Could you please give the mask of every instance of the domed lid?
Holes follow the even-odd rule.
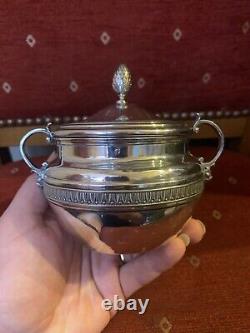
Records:
[[[99,111],[89,118],[89,122],[103,122],[101,121],[110,122],[120,122],[141,121],[154,120],[150,113],[134,104],[128,104],[125,98],[129,91],[132,84],[131,75],[126,65],[122,64],[118,68],[113,77],[112,88],[113,86],[114,91],[118,94],[119,98],[116,103],[105,108]]]
[[[132,84],[131,75],[128,69],[125,65],[120,65],[114,75],[112,85],[114,90],[118,95],[118,99],[115,104],[107,107],[99,111],[88,119],[80,123],[73,123],[61,125],[53,131],[54,137],[67,137],[71,138],[86,137],[134,137],[139,135],[141,137],[148,136],[150,137],[172,135],[186,135],[193,130],[185,122],[169,121],[163,121],[155,120],[150,113],[134,104],[128,104],[126,100],[126,96]]]

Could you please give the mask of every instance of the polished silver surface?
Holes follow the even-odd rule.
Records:
[[[192,214],[193,209],[199,197],[197,197],[187,204],[181,205],[177,205],[167,208],[154,209],[145,211],[136,210],[138,211],[113,212],[112,210],[107,212],[97,212],[73,210],[63,208],[52,204],[53,209],[58,217],[62,227],[74,236],[99,252],[110,254],[121,254],[145,252],[161,244],[167,239],[180,231],[184,224]]]
[[[128,120],[126,116],[125,117],[122,111],[127,108],[127,103],[125,99],[126,95],[128,92],[132,84],[131,79],[131,75],[126,65],[123,64],[119,66],[113,77],[113,81],[112,85],[114,90],[118,93],[119,97],[119,99],[116,103],[116,107],[120,110],[120,113],[117,119],[122,120],[120,121],[127,120]]]
[[[105,122],[106,121],[92,123],[92,122],[69,124],[58,126],[57,125],[53,131],[54,138],[65,139],[69,139],[90,138],[99,140],[103,137],[106,141],[110,141],[116,138],[125,138],[131,140],[145,139],[154,141],[161,138],[166,139],[166,136],[170,137],[177,136],[186,136],[192,134],[193,128],[188,126],[185,122],[169,121],[156,121],[151,120],[147,121]]]
[[[37,175],[39,184],[42,188],[45,196],[52,206],[64,228],[100,252],[113,253],[129,253],[145,251],[160,244],[165,240],[179,231],[192,213],[193,206],[199,198],[203,190],[205,180],[211,178],[211,168],[222,153],[224,142],[223,134],[218,126],[211,121],[198,118],[190,128],[185,122],[149,120],[131,121],[124,112],[127,106],[124,98],[131,84],[130,74],[125,66],[120,66],[113,79],[113,87],[119,95],[120,101],[115,107],[110,109],[116,113],[113,121],[82,122],[65,125],[49,125],[45,128],[35,129],[26,134],[21,141],[20,150],[24,160]],[[188,150],[188,142],[192,135],[198,131],[202,124],[211,126],[218,133],[219,141],[218,151],[211,161],[206,162],[201,158],[194,157]],[[46,162],[39,168],[33,165],[26,155],[25,150],[25,145],[28,138],[37,133],[42,133],[46,135],[49,141],[55,145],[58,158],[50,165]],[[142,114],[147,116],[144,109]]]
[[[199,158],[203,174],[205,174],[205,175],[208,180],[212,178],[211,171],[211,167],[215,165],[215,163],[218,159],[222,153],[224,148],[224,136],[222,131],[219,126],[210,120],[201,119],[199,114],[197,114],[197,119],[193,126],[194,133],[198,133],[200,129],[200,125],[205,124],[210,126],[217,132],[219,139],[218,151],[213,159],[207,162],[205,162],[203,157]]]
[[[37,128],[30,131],[23,136],[20,142],[20,143],[19,147],[21,155],[26,164],[27,164],[33,173],[34,171],[37,175],[37,181],[38,185],[42,184],[45,173],[45,172],[48,167],[49,166],[47,162],[44,162],[40,168],[37,167],[31,162],[26,153],[25,148],[27,140],[32,136],[39,133],[40,134],[45,134],[47,141],[50,142],[52,141],[52,134],[49,129],[50,123],[49,123],[46,128]]]
[[[46,183],[44,183],[44,194],[50,201],[61,206],[65,207],[90,210],[95,211],[95,210],[100,211],[109,209],[122,211],[127,210],[146,210],[150,206],[151,208],[164,205],[166,207],[189,201],[194,197],[200,194],[203,189],[203,181],[201,180],[188,184],[170,187],[157,190],[145,190],[129,191],[125,190],[115,191],[106,190],[100,191],[73,189],[60,187]]]

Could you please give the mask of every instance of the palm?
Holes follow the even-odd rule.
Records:
[[[117,278],[112,287],[113,294],[120,294],[117,262],[115,257],[98,254],[87,247],[82,246],[70,236],[61,230],[50,209],[42,219],[38,216],[36,221],[27,219],[25,222],[31,226],[10,238],[1,238],[0,259],[0,264],[2,268],[0,283],[0,289],[2,293],[0,308],[0,316],[5,325],[5,330],[9,332],[30,332],[37,331],[57,333],[67,331],[67,326],[74,332],[100,332],[107,324],[110,318],[110,314],[101,308],[101,301],[107,291],[105,280],[106,269],[109,275],[112,271]],[[93,318],[93,313],[95,318],[89,322],[83,318]],[[13,228],[21,221],[14,221]],[[17,318],[13,323],[13,312]]]
[[[126,297],[146,283],[159,275],[161,271],[173,265],[186,251],[181,240],[177,238],[148,254],[131,261],[120,269],[118,257],[109,255],[100,254],[80,244],[71,236],[60,228],[57,218],[44,199],[34,183],[34,179],[30,178],[23,186],[12,203],[3,216],[0,226],[0,332],[26,333],[41,332],[45,333],[78,332],[100,332],[108,323],[111,317],[110,313],[102,309],[101,302],[103,298],[113,298],[113,294],[122,297],[122,288]],[[144,275],[144,280],[140,279],[142,266],[150,266],[151,272]],[[166,256],[166,250],[173,252],[171,256]],[[160,256],[161,261],[153,260]],[[197,237],[202,237],[201,231]]]

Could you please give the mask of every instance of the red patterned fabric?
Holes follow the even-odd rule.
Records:
[[[0,6],[0,118],[33,117],[47,115],[87,115],[114,102],[116,97],[111,88],[112,75],[119,63],[126,63],[133,73],[134,85],[128,99],[155,112],[173,111],[178,112],[226,108],[231,109],[249,107],[250,73],[250,0],[201,1],[197,0],[178,1],[168,0],[107,1],[87,0],[81,1],[51,0],[37,1],[25,0],[23,1],[1,1]]]
[[[135,297],[145,299],[149,297],[150,301],[147,311],[141,316],[132,311],[123,311],[114,318],[106,329],[105,333],[122,333],[126,332],[149,333],[166,333],[170,332],[181,333],[250,333],[250,325],[249,309],[250,295],[249,283],[250,279],[250,226],[249,222],[250,214],[250,180],[248,176],[250,167],[250,159],[242,155],[226,151],[213,169],[214,179],[206,184],[206,190],[197,206],[194,216],[199,217],[206,225],[207,233],[203,241],[198,245],[189,247],[185,256],[179,264],[152,283],[138,292]],[[29,172],[23,161],[6,165],[0,168],[0,212],[4,210]],[[203,148],[197,155],[204,155]]]

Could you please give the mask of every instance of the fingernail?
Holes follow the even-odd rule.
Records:
[[[186,247],[190,244],[190,238],[187,234],[183,233],[182,233],[177,237],[180,238],[182,240]]]
[[[199,221],[200,224],[203,230],[204,235],[206,232],[206,226],[202,223],[204,222]]]

